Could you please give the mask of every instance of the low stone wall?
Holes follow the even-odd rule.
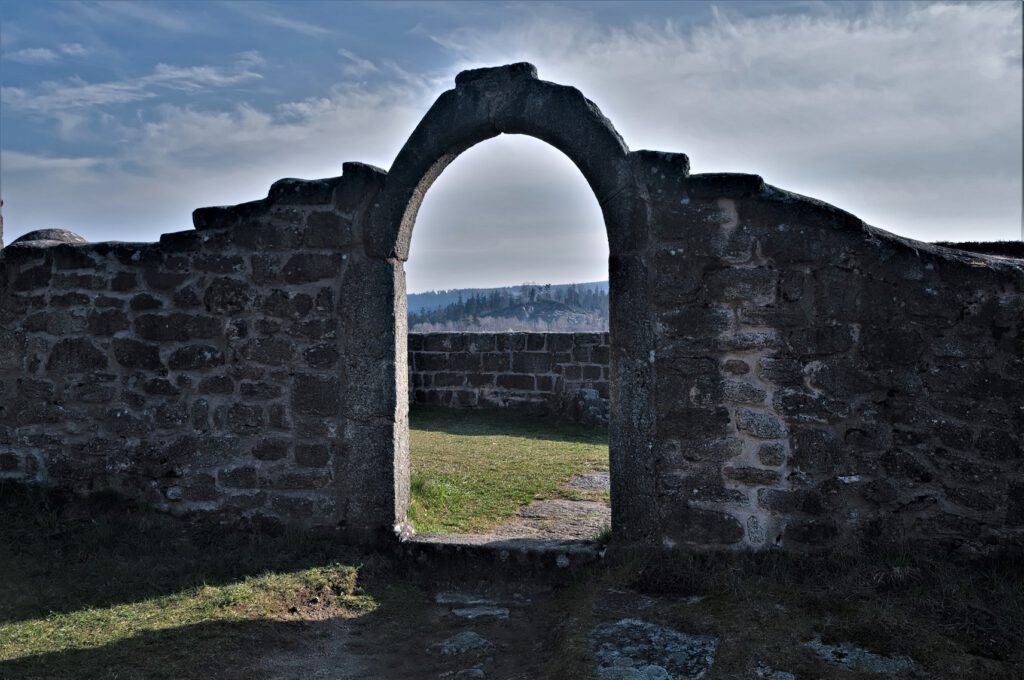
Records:
[[[341,367],[346,330],[338,289],[357,256],[350,219],[361,204],[342,195],[362,181],[357,167],[344,178],[318,182],[284,181],[275,184],[269,199],[248,205],[246,227],[235,231],[217,208],[196,212],[197,230],[165,235],[159,243],[86,243],[74,234],[53,229],[35,232],[1,250],[0,269],[0,478],[44,483],[83,493],[109,489],[178,514],[214,513],[227,518],[270,517],[287,523],[336,524],[347,509],[337,501],[338,480],[346,479],[343,408],[342,373],[352,383],[350,366]]]
[[[413,334],[408,335],[410,381],[409,394],[411,403],[465,407],[536,408],[588,424],[608,425],[609,333],[447,333]]]

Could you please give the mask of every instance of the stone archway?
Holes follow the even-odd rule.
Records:
[[[611,360],[611,402],[609,436],[612,489],[613,531],[617,540],[637,541],[649,530],[654,513],[654,474],[650,443],[654,439],[651,400],[653,335],[649,326],[647,279],[639,252],[646,244],[647,222],[642,194],[631,167],[629,150],[608,119],[575,88],[539,80],[532,64],[522,63],[459,73],[455,88],[440,95],[397,156],[368,214],[366,240],[368,256],[387,266],[392,283],[373,304],[384,304],[392,324],[377,327],[391,355],[378,373],[385,382],[384,405],[392,414],[390,460],[382,462],[391,476],[390,485],[380,478],[374,486],[387,492],[395,530],[402,535],[408,532],[406,517],[409,490],[406,316],[404,264],[408,257],[413,225],[427,190],[446,167],[467,148],[503,133],[528,135],[546,142],[563,152],[578,167],[595,194],[603,214],[609,245]]]

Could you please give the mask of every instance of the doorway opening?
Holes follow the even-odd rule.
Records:
[[[409,421],[409,521],[420,540],[445,543],[485,543],[515,540],[604,542],[610,538],[611,514],[608,432],[611,387],[609,318],[608,245],[601,209],[580,170],[557,149],[532,137],[503,135],[462,153],[430,188],[418,212],[406,266],[408,377]]]

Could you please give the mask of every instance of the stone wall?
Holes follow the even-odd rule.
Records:
[[[911,539],[971,550],[1020,541],[1024,524],[1024,261],[971,254],[903,239],[865,225],[856,217],[820,202],[768,186],[754,175],[658,175],[652,183],[653,239],[648,256],[657,280],[656,463],[664,542],[812,546]]]
[[[212,209],[196,212],[196,230],[167,235],[157,244],[75,243],[74,235],[47,229],[4,248],[0,268],[0,477],[46,482],[81,492],[110,489],[177,513],[216,512],[235,517],[272,517],[292,522],[334,523],[339,517],[336,483],[344,472],[343,313],[339,285],[350,265],[358,237],[351,227],[361,199],[359,168],[349,178],[320,182],[281,181],[273,186],[269,199],[247,206],[244,229],[233,230],[236,213]]]
[[[432,404],[460,407],[536,408],[587,424],[607,425],[608,415],[609,338],[607,333],[444,333],[410,334],[408,338],[411,403]]]
[[[174,512],[333,527],[360,541],[409,535],[408,386],[404,264],[418,207],[434,179],[464,149],[502,133],[530,134],[559,148],[581,170],[602,208],[610,248],[609,435],[614,542],[697,548],[805,549],[904,540],[967,552],[1024,544],[1024,259],[964,252],[896,237],[834,207],[766,185],[757,175],[691,175],[685,154],[630,150],[595,105],[573,88],[541,81],[528,63],[462,73],[426,114],[388,171],[347,163],[341,179],[277,182],[263,201],[195,212],[195,230],[166,236],[157,244],[68,244],[51,239],[11,244],[0,254],[0,476],[89,491],[112,489]]]

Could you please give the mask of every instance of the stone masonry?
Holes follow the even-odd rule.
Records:
[[[528,134],[559,148],[578,166],[601,206],[609,241],[610,321],[607,376],[613,539],[619,545],[797,550],[907,540],[944,550],[973,551],[1024,545],[1024,260],[955,250],[896,237],[830,205],[767,185],[757,175],[691,174],[685,154],[630,149],[595,105],[573,88],[540,80],[530,64],[462,72],[425,115],[388,171],[347,162],[339,179],[281,180],[261,202],[195,211],[194,230],[166,235],[156,244],[76,243],[55,233],[9,244],[0,254],[0,478],[43,483],[84,493],[109,489],[179,514],[329,527],[353,541],[392,541],[408,534],[408,369],[404,266],[419,204],[437,176],[464,150],[501,133]],[[414,365],[429,353],[413,339]]]
[[[411,403],[431,404],[459,407],[528,408],[589,424],[606,426],[608,417],[609,338],[607,333],[433,333],[429,334],[408,334]]]

